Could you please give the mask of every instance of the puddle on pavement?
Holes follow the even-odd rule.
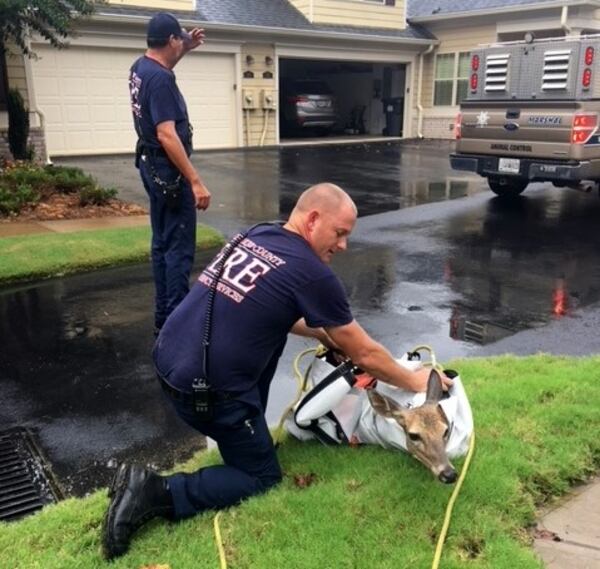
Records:
[[[549,190],[521,198],[509,207],[491,196],[481,207],[466,208],[466,212],[395,228],[386,226],[351,242],[349,251],[334,260],[334,267],[348,291],[358,322],[396,353],[423,342],[434,345],[441,359],[460,355],[476,344],[486,344],[526,328],[541,326],[600,299],[600,234],[597,230],[600,208],[598,200],[566,191]],[[151,311],[153,290],[149,266],[136,266],[53,280],[38,285],[15,287],[0,292],[0,382],[4,399],[0,407],[0,424],[33,428],[67,494],[79,495],[108,483],[118,461],[125,458],[165,468],[183,460],[204,444],[202,439],[180,423],[157,389],[149,355],[152,343]],[[271,167],[248,152],[243,163],[263,179],[232,182],[234,193],[221,196],[224,216],[233,221],[233,231],[258,219],[285,217],[299,192],[315,179],[330,179],[349,189],[363,216],[462,197],[482,191],[481,181],[442,176],[442,182],[424,174],[441,168],[425,156],[384,148],[370,153],[365,167],[353,163],[353,153],[344,154],[342,171],[333,176],[332,159],[303,152],[299,161],[277,159],[280,176],[275,184],[266,173]],[[291,357],[306,345],[290,340],[272,389],[271,423],[278,418],[296,388],[291,381]],[[197,258],[197,268],[208,262],[209,254]],[[402,178],[401,169],[410,167],[412,175]],[[230,176],[237,179],[238,167]]]

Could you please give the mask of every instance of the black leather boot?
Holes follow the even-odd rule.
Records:
[[[154,472],[141,466],[121,464],[114,478],[109,490],[110,504],[104,520],[103,529],[103,552],[106,559],[111,559],[122,555],[127,551],[131,537],[138,528],[151,519],[157,517],[173,518],[174,510],[171,494],[165,479]]]

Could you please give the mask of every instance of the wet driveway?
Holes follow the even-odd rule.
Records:
[[[600,296],[600,232],[596,229],[600,213],[599,197],[536,184],[510,207],[493,196],[478,178],[460,176],[448,169],[447,147],[374,144],[353,146],[210,153],[194,158],[214,196],[211,211],[199,217],[228,234],[257,220],[285,217],[299,192],[315,181],[331,180],[345,187],[357,202],[361,216],[348,252],[334,260],[334,268],[347,288],[357,320],[396,354],[423,342],[434,346],[440,359],[497,352],[530,353],[540,351],[585,354],[596,350],[595,334]],[[0,289],[0,390],[0,425],[31,427],[65,491],[77,495],[106,484],[118,460],[137,460],[165,469],[202,446],[202,439],[179,422],[162,397],[150,365],[153,288],[148,264]],[[145,203],[129,158],[67,160],[95,174],[103,184],[124,187],[123,198]],[[310,343],[291,337],[274,381],[268,415],[273,424],[295,392],[291,369],[293,357]],[[197,256],[196,271],[206,263],[211,253]]]

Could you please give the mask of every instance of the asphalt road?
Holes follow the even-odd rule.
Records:
[[[330,180],[347,189],[358,205],[360,217],[348,251],[334,260],[333,266],[346,288],[357,320],[396,355],[421,343],[433,345],[441,362],[456,357],[504,353],[527,354],[543,352],[578,355],[597,353],[600,312],[600,201],[597,196],[535,184],[518,200],[508,206],[493,196],[479,178],[450,171],[447,159],[448,147],[396,143],[315,148],[268,149],[263,151],[205,153],[193,157],[214,196],[210,211],[198,217],[229,234],[258,220],[285,218],[299,192],[314,182]],[[66,493],[79,495],[107,483],[118,460],[134,460],[165,468],[186,458],[203,445],[203,439],[179,422],[160,393],[151,365],[153,287],[149,265],[139,265],[0,289],[0,390],[0,422],[5,428],[26,427],[34,432]],[[147,203],[129,156],[64,160],[94,173],[104,185],[120,186],[124,199]],[[309,342],[291,336],[278,368],[267,414],[272,425],[295,392],[291,361]],[[210,251],[196,258],[196,273],[210,260]]]

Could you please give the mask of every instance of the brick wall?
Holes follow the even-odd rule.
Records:
[[[46,158],[46,150],[44,134],[41,128],[30,128],[29,145],[34,147],[34,160],[40,162],[44,162]],[[8,139],[8,131],[0,131],[0,159],[4,158],[8,159],[12,158],[9,148]]]
[[[454,118],[445,117],[443,118],[424,118],[422,126],[422,130],[424,138],[445,139],[453,139],[454,135],[453,131],[454,127]]]

